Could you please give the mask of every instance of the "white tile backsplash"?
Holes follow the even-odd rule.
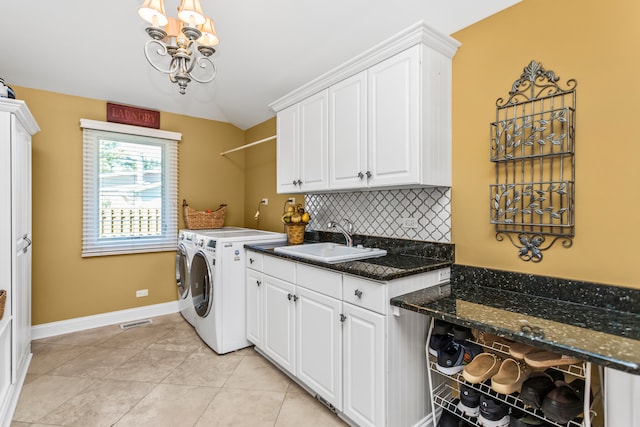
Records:
[[[329,221],[336,221],[344,225],[346,219],[354,222],[354,234],[449,243],[451,239],[451,189],[447,187],[424,188],[335,193],[305,194],[305,206],[312,218],[308,226],[307,230],[333,231],[326,226]],[[402,228],[402,217],[417,218],[418,228]]]

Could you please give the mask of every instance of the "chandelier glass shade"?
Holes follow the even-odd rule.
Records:
[[[161,72],[169,75],[171,82],[178,84],[180,93],[185,94],[186,87],[191,80],[201,83],[211,82],[216,76],[217,69],[210,57],[215,53],[214,47],[219,43],[212,20],[203,13],[199,0],[182,0],[178,9],[177,18],[169,17],[165,12],[163,0],[145,0],[138,10],[139,16],[151,25],[145,29],[151,39],[146,42],[144,49],[146,58],[153,68]],[[164,61],[166,63],[168,58],[168,67],[159,65]]]

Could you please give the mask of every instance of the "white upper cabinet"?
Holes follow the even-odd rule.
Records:
[[[367,187],[367,178],[370,174],[367,157],[367,71],[363,71],[332,86],[329,90],[329,183],[330,189],[351,189]]]
[[[459,45],[457,41],[423,24],[419,23],[276,101],[269,106],[277,112],[278,128],[278,193],[299,192],[303,193],[370,188],[401,188],[451,185],[451,60]]]
[[[328,189],[328,91],[324,90],[278,113],[277,120],[278,141],[277,150],[277,188],[279,193],[292,193],[322,191]]]
[[[369,96],[368,111],[368,164],[370,172],[369,185],[373,187],[430,184],[420,180],[420,160],[421,142],[419,133],[420,127],[420,82],[419,78],[420,66],[420,46],[416,46],[376,65],[369,70],[368,89]]]

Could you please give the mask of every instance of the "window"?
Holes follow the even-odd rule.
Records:
[[[83,131],[83,236],[82,257],[148,252],[168,251],[176,249],[178,225],[177,182],[177,161],[178,143],[182,134],[140,127],[81,119]]]

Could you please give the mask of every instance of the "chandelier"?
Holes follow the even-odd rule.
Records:
[[[183,0],[178,8],[178,19],[166,16],[163,0],[145,0],[138,10],[140,17],[152,25],[145,30],[152,39],[146,42],[144,50],[146,58],[153,68],[169,76],[171,82],[178,84],[180,93],[185,94],[186,87],[191,80],[201,83],[211,82],[216,76],[216,67],[210,57],[216,51],[213,47],[219,43],[212,20],[203,13],[199,0]],[[156,64],[155,61],[165,62],[170,57],[168,68],[164,68]],[[198,77],[192,73],[197,64],[197,73],[205,78]]]

